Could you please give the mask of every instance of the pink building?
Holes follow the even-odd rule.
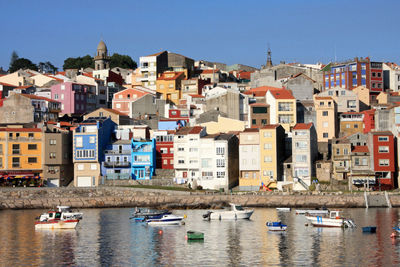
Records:
[[[86,112],[87,108],[87,100],[86,93],[90,91],[91,85],[69,82],[61,83],[51,86],[51,99],[61,102],[61,114],[82,114]]]

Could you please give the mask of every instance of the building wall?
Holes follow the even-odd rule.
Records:
[[[34,116],[35,110],[29,98],[21,96],[20,94],[14,94],[6,98],[3,102],[3,106],[0,107],[0,122],[4,124],[12,124],[21,123],[21,124],[34,122]]]
[[[260,151],[260,138],[258,130],[257,132],[241,132],[239,136],[239,143],[240,141],[239,150],[239,184],[240,190],[259,190],[261,184],[260,161],[261,156]]]
[[[62,83],[51,86],[51,99],[61,102],[61,114],[82,114],[86,112],[87,104],[87,99],[86,92],[88,88],[83,85],[75,83],[67,82]]]
[[[364,125],[363,121],[342,121],[341,119],[340,124],[340,132],[341,136],[346,136],[351,135],[357,133],[362,133],[364,129]]]
[[[200,124],[201,126],[206,127],[207,131],[208,134],[225,133],[229,132],[230,131],[243,131],[245,128],[245,122],[239,120],[227,118],[220,116],[218,118],[218,122],[209,122]]]
[[[327,142],[336,136],[336,108],[333,100],[329,100],[314,98],[315,110],[316,110],[317,130],[317,134],[318,142]],[[324,116],[325,113],[328,116]],[[326,134],[324,137],[324,133]]]
[[[293,96],[298,100],[311,100],[313,99],[314,89],[314,83],[309,79],[303,77],[303,75],[297,76],[299,77],[289,79],[286,83],[284,83],[286,88],[292,91]]]

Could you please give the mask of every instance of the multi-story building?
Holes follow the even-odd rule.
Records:
[[[162,73],[168,68],[168,51],[163,51],[158,53],[142,57],[140,57],[141,82],[143,86],[151,89],[155,91],[156,89],[156,85],[157,77]]]
[[[41,129],[35,128],[0,128],[0,175],[4,178],[16,179],[15,182],[26,184],[27,182],[31,183],[35,179],[37,180],[42,177],[43,151],[42,147],[43,143],[43,133]]]
[[[61,114],[67,114],[71,115],[75,114],[79,115],[83,114],[87,112],[87,105],[96,106],[96,99],[93,99],[93,93],[88,94],[88,92],[95,92],[97,87],[89,85],[70,82],[65,82],[51,86],[51,99],[61,102]],[[89,98],[91,99],[89,102]]]
[[[74,173],[74,186],[80,187],[89,186],[96,186],[101,184],[101,164],[104,160],[104,150],[111,140],[111,137],[115,127],[115,123],[109,118],[102,117],[100,118],[89,118],[78,125],[78,127],[74,129],[73,136],[73,151]]]
[[[150,140],[146,140],[133,138],[132,141],[132,156],[131,171],[132,179],[137,180],[151,179],[155,173],[156,165],[156,146],[155,139]]]
[[[395,91],[400,91],[400,67],[398,64],[394,63],[387,62],[383,64],[382,68],[383,66],[384,85],[384,89],[389,89]]]
[[[363,145],[361,146],[354,146],[351,152],[351,160],[350,173],[349,177],[352,184],[358,187],[364,186],[366,185],[367,187],[375,185],[375,174],[371,165],[371,159],[370,152],[368,146]]]
[[[372,132],[368,133],[368,147],[371,154],[373,166],[373,171],[375,172],[376,184],[376,188],[385,189],[392,189],[394,186],[394,174],[396,166],[395,158],[395,154],[394,137],[392,133],[388,131],[384,131],[380,132]]]
[[[205,189],[223,190],[226,191],[238,185],[239,168],[238,159],[239,161],[238,139],[234,134],[215,134],[213,135],[207,135],[200,138],[199,157],[198,162],[201,164],[200,169],[200,177],[195,180],[198,186],[200,186]],[[195,160],[194,158],[188,160]]]
[[[239,134],[239,187],[240,191],[259,191],[261,184],[260,161],[260,137],[258,128],[248,128]]]
[[[333,88],[331,88],[317,95],[319,97],[332,97],[332,98],[335,102],[337,106],[337,111],[338,113],[347,112],[358,112],[359,110],[359,104],[358,95],[353,91],[337,87]]]
[[[125,139],[120,139],[113,142],[107,145],[104,152],[105,160],[101,164],[102,176],[107,180],[131,180],[131,168],[132,156],[131,141],[129,137]]]
[[[317,143],[317,135],[314,127],[312,123],[297,123],[294,127],[292,133],[292,171],[294,179],[293,190],[308,190],[308,188],[311,184],[313,176],[314,178],[316,173],[315,167],[315,163],[317,156],[318,152]]]
[[[348,175],[350,171],[351,159],[351,152],[352,146],[350,141],[345,137],[341,138],[336,138],[332,140],[332,156],[333,174],[333,178],[337,180],[344,180],[348,178]]]
[[[71,125],[67,123],[62,123],[52,124],[48,123],[44,129],[44,141],[43,174],[43,179],[47,182],[47,186],[67,186],[74,178],[72,158],[72,133],[70,130]]]
[[[260,103],[254,103],[250,105],[250,113],[251,127],[261,127],[265,125],[270,124],[270,119],[269,108],[270,108],[268,104]]]
[[[331,97],[322,97],[314,96],[314,105],[316,114],[316,118],[317,134],[318,142],[327,142],[336,136],[337,128],[336,117],[337,111],[335,103]]]
[[[210,80],[204,80],[199,77],[194,77],[196,78],[193,78],[181,80],[182,95],[182,99],[186,99],[188,95],[202,95],[202,90],[205,85],[210,83]]]
[[[270,106],[270,123],[273,124],[280,123],[286,132],[290,132],[292,128],[297,122],[296,100],[290,91],[283,89],[279,90],[269,90],[266,94],[266,101]]]
[[[173,147],[174,155],[175,181],[177,183],[191,183],[200,177],[200,164],[199,160],[200,156],[199,152],[200,142],[200,138],[206,135],[206,129],[199,126],[193,127],[184,127],[177,130],[174,137],[174,149]]]
[[[131,120],[128,115],[117,110],[105,108],[100,108],[92,112],[88,113],[83,116],[84,121],[85,120],[91,117],[110,117],[113,122],[117,125],[127,125],[131,124]]]
[[[351,135],[355,133],[362,133],[364,129],[364,113],[362,112],[345,112],[341,114],[340,115],[340,131],[339,135],[342,136],[346,136]]]
[[[363,111],[364,116],[363,123],[364,126],[363,133],[367,133],[374,129],[375,127],[375,109],[370,109],[372,110],[367,110]]]
[[[173,149],[174,145],[173,146],[175,130],[164,130],[162,131],[156,131],[152,134],[156,140],[156,164],[157,168],[164,169],[174,169],[174,153]]]
[[[283,166],[285,151],[284,149],[285,145],[285,131],[283,127],[277,123],[273,125],[265,125],[259,129],[260,143],[260,169],[261,173],[260,186],[263,185],[270,188],[276,188],[279,181],[283,181]]]
[[[181,82],[186,78],[184,72],[176,72],[166,71],[159,77],[158,77],[156,82],[157,92],[161,95],[161,99],[163,99],[167,101],[167,103],[172,103],[176,105],[177,105],[179,101],[182,97]]]

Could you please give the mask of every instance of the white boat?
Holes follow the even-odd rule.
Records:
[[[291,208],[279,207],[275,209],[278,211],[281,212],[290,212],[291,210]]]
[[[352,228],[356,226],[354,222],[350,219],[347,219],[340,216],[339,211],[335,210],[336,211],[329,211],[329,215],[324,216],[312,215],[306,215],[306,217],[314,227],[343,227],[348,228],[346,227]]]
[[[83,213],[79,212],[72,211],[70,207],[71,206],[57,206],[57,208],[58,212],[62,212],[63,214],[66,218],[77,219],[81,220],[83,217]]]
[[[296,210],[296,214],[303,215],[307,214],[314,215],[326,215],[330,212],[327,210],[323,210],[324,209],[320,210]]]
[[[79,219],[69,218],[71,217],[64,216],[62,212],[54,211],[49,211],[49,212],[42,214],[39,218],[35,223],[35,229],[74,229],[77,225],[79,223]]]
[[[287,227],[287,225],[285,225],[280,222],[267,222],[266,225],[267,226],[269,231],[286,231]]]
[[[205,215],[204,213],[203,218],[206,220],[229,220],[246,219],[250,219],[251,215],[253,214],[254,210],[250,209],[244,209],[241,205],[237,205],[230,202],[231,210],[215,211],[208,211]]]
[[[163,214],[159,216],[153,216],[155,217],[146,220],[146,223],[149,225],[181,225],[183,222],[184,217],[171,214]]]

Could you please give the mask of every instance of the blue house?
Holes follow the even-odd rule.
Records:
[[[151,179],[154,174],[156,166],[156,145],[154,137],[152,140],[138,140],[132,139],[132,169],[131,167],[132,173],[132,179],[136,180]]]
[[[131,144],[131,140],[118,140],[108,145],[104,153],[105,155],[105,161],[102,162],[102,174],[105,179],[110,180],[127,180],[131,179],[131,163],[132,155]]]
[[[73,152],[74,174],[74,184],[76,187],[85,186],[96,186],[100,184],[101,170],[101,164],[104,160],[104,151],[108,143],[110,142],[112,134],[116,125],[110,118],[102,117],[90,117],[82,122],[73,132]]]

